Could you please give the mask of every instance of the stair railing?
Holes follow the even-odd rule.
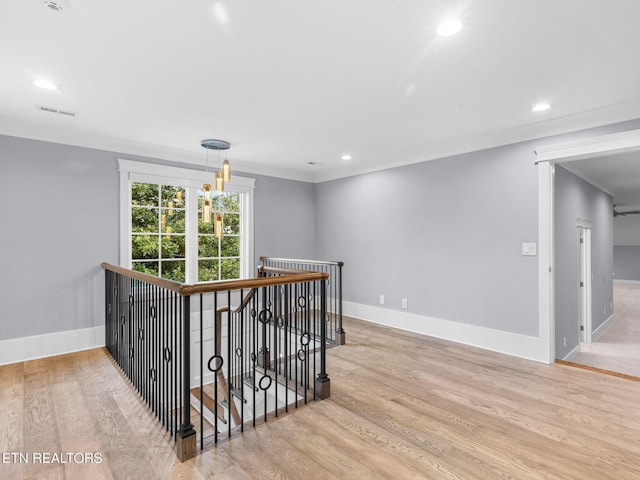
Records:
[[[330,380],[326,371],[326,281],[329,274],[321,272],[280,271],[277,275],[244,280],[183,284],[103,263],[105,271],[105,345],[109,352],[163,426],[175,440],[178,458],[183,461],[193,457],[200,450],[251,425],[267,420],[313,400],[327,398],[330,394]]]
[[[340,261],[327,261],[300,259],[280,258],[275,257],[261,256],[260,259],[264,267],[288,269],[326,273],[328,277],[326,281],[327,294],[326,299],[327,321],[329,322],[328,337],[329,341],[342,346],[345,342],[345,332],[343,328],[343,302],[342,279],[344,262]]]

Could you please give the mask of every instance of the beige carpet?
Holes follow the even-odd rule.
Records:
[[[614,308],[615,316],[613,322],[601,336],[592,344],[581,343],[581,353],[573,360],[575,363],[640,377],[640,284],[630,284],[614,283]]]

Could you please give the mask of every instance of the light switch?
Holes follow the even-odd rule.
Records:
[[[522,255],[525,256],[536,256],[536,243],[523,243],[522,246]]]

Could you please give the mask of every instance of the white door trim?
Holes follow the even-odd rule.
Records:
[[[609,153],[640,150],[640,129],[615,134],[596,137],[573,142],[540,147],[534,150],[537,157],[538,172],[539,242],[539,332],[541,343],[544,347],[543,355],[549,363],[555,362],[555,315],[554,306],[555,302],[554,285],[555,274],[554,267],[554,251],[553,232],[554,212],[553,208],[554,196],[554,170],[556,161],[575,161],[590,158]]]
[[[578,300],[578,324],[580,341],[587,343],[592,343],[592,293],[591,270],[591,222],[581,222],[582,219],[578,219],[577,233],[578,243],[581,237],[583,241],[578,250],[579,281],[583,284],[579,287]],[[583,325],[583,331],[579,328]]]

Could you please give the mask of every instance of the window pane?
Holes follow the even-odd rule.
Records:
[[[155,276],[158,276],[158,262],[133,262],[132,270]]]
[[[199,257],[218,257],[219,253],[218,244],[219,244],[218,239],[212,236],[199,236],[198,249],[198,253]]]
[[[201,222],[202,218],[202,211],[198,212],[198,233],[201,234],[213,234],[213,212],[211,216],[212,220],[212,221],[208,223]]]
[[[236,279],[240,277],[240,263],[239,259],[221,259],[221,280]]]
[[[185,193],[183,187],[167,186],[162,186],[161,189],[162,202],[161,206],[171,208],[184,208]]]
[[[236,235],[240,234],[240,216],[237,214],[225,214],[223,218],[224,224],[224,231],[225,235],[232,234]]]
[[[162,261],[161,264],[162,271],[160,277],[184,283],[185,281],[185,261]]]
[[[157,209],[142,208],[132,207],[132,232],[158,232],[158,213]]]
[[[132,260],[147,259],[158,259],[158,235],[132,235]]]
[[[185,235],[163,235],[161,238],[161,250],[162,258],[185,258]]]
[[[198,281],[213,281],[218,280],[218,272],[219,260],[199,260],[198,265]]]
[[[235,236],[224,236],[221,240],[221,248],[222,252],[221,257],[235,257],[239,256],[240,249],[239,244],[239,237]]]
[[[225,192],[219,195],[219,207],[221,211],[228,212],[240,212],[240,195],[237,193],[229,192]]]
[[[159,186],[155,184],[137,183],[131,183],[132,203],[134,205],[158,206],[158,202]]]
[[[164,208],[161,211],[162,228],[162,232],[169,233],[185,233],[185,210],[170,209]],[[166,230],[168,226],[169,230]]]

